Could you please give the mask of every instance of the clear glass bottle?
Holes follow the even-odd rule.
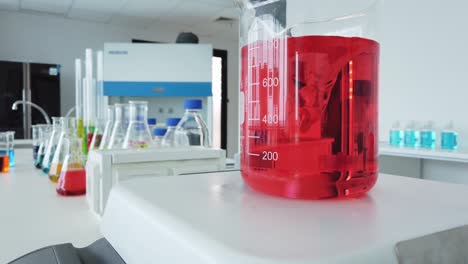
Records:
[[[52,117],[52,131],[48,140],[48,142],[44,157],[41,166],[44,173],[48,174],[50,169],[50,168],[58,142],[60,137],[61,129],[61,118],[59,117]]]
[[[65,154],[63,164],[58,181],[56,190],[59,195],[69,196],[82,195],[86,193],[86,172],[82,160],[83,153],[82,152],[82,144],[81,139],[75,135],[71,135],[64,138],[64,152]]]
[[[451,121],[441,133],[441,149],[448,150],[454,150],[458,149],[458,133],[455,131],[453,122]]]
[[[400,128],[400,124],[399,122],[395,122],[390,130],[389,140],[389,144],[392,146],[400,147],[403,146],[404,135],[404,131]]]
[[[147,121],[148,102],[144,101],[129,101],[130,115],[130,120],[129,124],[124,141],[123,146],[124,149],[139,149],[152,147],[153,143],[152,138]]]
[[[167,128],[155,128],[153,129],[154,143],[155,147],[160,147],[162,146],[162,142],[165,134],[166,134],[167,130]]]
[[[432,121],[428,121],[423,127],[423,128],[420,133],[420,144],[421,148],[432,149],[434,149],[436,145],[436,132],[434,129],[434,124]]]
[[[155,118],[148,118],[147,120],[149,128],[149,130],[152,134],[153,132],[156,127],[157,123],[157,119]]]
[[[115,117],[114,115],[115,113],[114,106],[111,105],[107,107],[107,115],[106,122],[100,145],[99,144],[99,149],[101,150],[106,149],[107,145],[108,146],[111,135]]]
[[[121,149],[123,144],[123,143],[126,133],[127,128],[125,118],[124,112],[127,105],[123,104],[115,104],[114,107],[114,115],[115,119],[112,130],[111,134],[107,147],[107,149]]]
[[[77,137],[77,127],[76,118],[66,117],[61,118],[62,127],[60,136],[58,144],[55,152],[53,158],[48,174],[49,178],[52,182],[57,182],[60,175],[65,157],[68,151],[68,146],[66,140],[72,137]]]
[[[166,121],[167,130],[162,140],[161,145],[161,146],[166,147],[174,147],[175,145],[175,134],[176,128],[178,124],[181,120],[181,118],[167,118]]]
[[[185,113],[181,120],[177,126],[175,134],[175,145],[183,147],[184,146],[198,146],[211,147],[211,142],[208,129],[206,124],[203,119],[201,115],[202,104],[202,100],[196,99],[188,99],[184,101]]]

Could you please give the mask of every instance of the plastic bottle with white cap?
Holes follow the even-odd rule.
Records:
[[[428,121],[424,126],[420,133],[420,144],[422,148],[430,149],[434,149],[436,145],[436,133],[434,129],[434,125],[432,121]]]
[[[455,131],[453,121],[450,121],[448,125],[446,127],[441,133],[441,148],[447,150],[454,150],[458,149],[458,133]]]
[[[389,144],[392,146],[399,147],[403,146],[404,132],[401,128],[400,125],[399,121],[395,122],[390,130],[389,140]]]
[[[411,121],[407,126],[405,129],[404,134],[404,146],[406,147],[415,148],[419,147],[420,139],[420,132],[417,128],[417,124],[415,121]]]

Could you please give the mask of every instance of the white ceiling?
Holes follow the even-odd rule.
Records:
[[[220,16],[237,19],[237,11],[234,5],[234,0],[0,0],[0,10],[4,10],[31,13],[41,13],[73,19],[124,26],[147,29],[162,23],[168,23],[177,28],[180,28],[186,31],[191,31],[201,36],[207,36],[222,35],[222,37],[235,39],[237,36],[237,22],[231,23],[226,23],[214,22],[214,20]]]

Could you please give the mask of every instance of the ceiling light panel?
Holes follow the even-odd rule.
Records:
[[[72,8],[68,14],[68,17],[73,19],[77,19],[94,22],[105,23],[109,22],[111,19],[113,13],[105,11],[97,11],[93,10],[76,8]]]
[[[216,5],[204,4],[200,2],[188,1],[187,0],[182,2],[178,5],[176,9],[164,16],[159,17],[163,21],[173,22],[178,24],[191,25],[206,22],[210,22],[218,16],[219,12],[223,10],[224,8]]]
[[[154,19],[171,11],[176,8],[180,0],[130,0],[119,10],[119,14],[129,16],[150,18]]]

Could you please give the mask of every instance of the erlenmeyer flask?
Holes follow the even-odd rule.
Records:
[[[86,193],[86,174],[82,160],[83,153],[82,152],[82,144],[81,139],[76,136],[72,135],[64,138],[64,146],[65,156],[62,169],[58,180],[57,187],[57,193],[61,195],[68,196],[81,195]]]
[[[147,121],[148,102],[144,101],[129,101],[130,109],[130,121],[124,141],[123,146],[124,149],[133,149],[148,148],[153,146],[152,138]]]
[[[122,145],[124,140],[127,127],[125,124],[124,112],[125,104],[116,104],[114,105],[115,121],[112,130],[111,137],[110,137],[107,149],[118,149],[122,148]]]
[[[47,148],[46,149],[42,163],[42,169],[47,175],[49,172],[50,166],[60,137],[61,127],[61,121],[60,117],[52,117],[52,121],[53,123],[52,127],[52,131],[48,140]]]
[[[105,129],[106,121],[103,119],[96,119],[94,123],[95,125],[94,133],[93,134],[89,147],[89,151],[93,150],[97,150],[101,144],[103,135]]]
[[[33,143],[32,142],[33,157],[34,162],[37,158],[37,154],[39,149],[41,139],[39,133],[40,135],[40,130],[41,130],[43,125],[42,124],[38,124],[36,125],[32,125],[32,137]]]
[[[126,131],[129,125],[130,121],[130,105],[128,104],[124,104],[123,109],[123,121],[124,121],[123,123],[125,128],[125,132]]]
[[[41,169],[42,168],[42,164],[48,144],[49,139],[52,131],[52,127],[49,125],[40,125],[39,132],[38,130],[39,136],[39,144],[37,153],[36,157],[34,161],[34,165],[37,169]]]
[[[66,139],[72,137],[77,137],[77,131],[76,118],[70,118],[62,117],[62,128],[59,140],[50,168],[48,175],[50,180],[56,183],[58,179],[63,166],[63,162],[68,150],[68,146],[66,144]]]
[[[108,144],[111,135],[114,122],[114,106],[108,106],[107,109],[107,119],[105,124],[104,131],[102,135],[101,144],[100,142],[99,149],[101,150],[105,149]]]

